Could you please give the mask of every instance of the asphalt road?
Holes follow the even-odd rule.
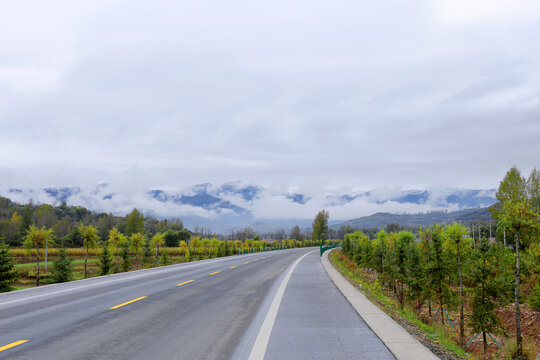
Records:
[[[369,329],[331,282],[321,266],[317,249],[293,249],[215,259],[114,275],[8,293],[0,295],[0,359],[256,359],[298,359],[391,358],[391,354]]]

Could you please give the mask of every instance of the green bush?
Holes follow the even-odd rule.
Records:
[[[56,282],[66,282],[72,280],[73,276],[73,267],[72,263],[73,259],[67,256],[67,251],[63,248],[59,250],[58,259],[53,261],[53,267],[51,272],[52,274],[52,279]]]

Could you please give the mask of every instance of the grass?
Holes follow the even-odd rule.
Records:
[[[37,266],[37,262],[32,262],[34,263],[29,263],[15,264],[15,268],[35,267]],[[84,259],[76,259],[72,261],[72,264],[84,264]],[[89,258],[88,260],[88,264],[94,263],[99,260],[97,259],[93,259]],[[39,263],[40,267],[44,267],[46,262],[42,261]],[[48,262],[48,266],[53,266],[53,262],[54,261],[50,260]]]
[[[425,334],[427,338],[438,344],[445,349],[461,357],[475,359],[452,340],[452,336],[441,326],[426,324],[416,317],[414,313],[408,309],[400,310],[398,303],[394,299],[389,297],[382,291],[378,281],[372,283],[365,281],[361,274],[359,267],[354,271],[350,269],[351,264],[344,264],[344,261],[348,260],[352,263],[348,258],[346,259],[340,258],[340,251],[333,251],[331,255],[333,262],[343,274],[356,283],[360,285],[363,292],[369,298],[376,301],[381,309],[390,315],[397,314],[414,324],[420,330]]]

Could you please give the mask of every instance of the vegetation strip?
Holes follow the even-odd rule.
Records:
[[[0,352],[14,347],[22,344],[28,342],[28,340],[20,340],[15,342],[14,342],[4,346],[0,347]]]
[[[217,271],[215,272],[214,272],[208,275],[214,275],[219,273],[222,271]]]
[[[195,281],[196,280],[190,280],[188,281],[187,281],[177,284],[177,286],[181,286]]]
[[[126,302],[112,307],[109,308],[111,309],[117,309],[121,307],[125,306],[140,300],[147,298],[147,296],[144,296],[137,298]]]

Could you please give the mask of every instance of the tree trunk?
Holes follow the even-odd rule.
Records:
[[[520,266],[519,243],[519,238],[518,231],[516,231],[515,238],[516,254],[515,277],[515,297],[516,319],[516,335],[517,349],[517,353],[521,356],[523,352],[522,345],[522,338],[520,322],[520,305],[519,298],[520,292],[519,294],[520,274]]]
[[[457,254],[458,270],[459,274],[460,290],[460,339],[461,343],[463,343],[464,337],[464,312],[463,293],[463,289],[462,272],[460,260],[460,247],[458,242],[457,247]]]
[[[84,265],[84,277],[86,280],[87,276],[87,266],[88,250],[88,246],[87,244],[86,249]]]
[[[36,282],[36,286],[39,287],[40,273],[40,267],[39,250],[39,246],[37,246],[37,273]]]
[[[482,331],[483,335],[483,345],[484,353],[487,349],[487,343],[486,332],[484,331]]]

